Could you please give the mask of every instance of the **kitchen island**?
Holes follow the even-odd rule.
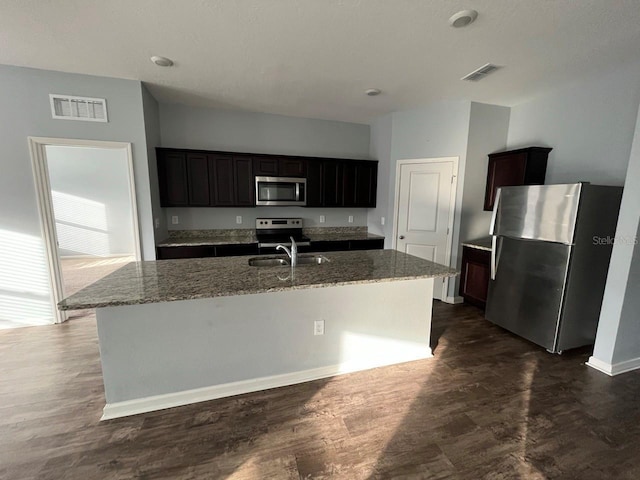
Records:
[[[371,250],[326,253],[324,263],[291,267],[250,267],[248,257],[205,258],[131,263],[61,302],[59,308],[65,310],[95,308],[106,397],[103,419],[118,417],[296,383],[364,369],[431,357],[430,332],[433,278],[456,275],[453,269],[393,250]]]

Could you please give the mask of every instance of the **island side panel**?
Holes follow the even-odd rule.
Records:
[[[295,290],[251,295],[102,308],[97,310],[98,333],[107,404],[114,404],[161,395],[244,382],[238,389],[230,388],[200,394],[198,401],[228,395],[251,391],[252,381],[280,375],[269,387],[289,384],[338,373],[358,370],[429,357],[433,279],[420,279]],[[325,335],[314,335],[314,320],[325,320]],[[254,391],[265,387],[265,383],[256,381]],[[191,402],[178,400],[177,405]]]

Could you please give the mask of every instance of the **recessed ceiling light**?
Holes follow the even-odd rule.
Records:
[[[159,56],[151,56],[151,61],[155,64],[162,67],[167,67],[172,66],[174,62],[170,59],[165,57]]]
[[[452,15],[449,19],[449,25],[455,28],[460,28],[465,27],[469,25],[475,21],[478,15],[478,12],[474,10],[464,10]]]
[[[376,96],[380,94],[381,92],[381,90],[380,89],[372,88],[370,89],[368,89],[364,92],[369,96]]]

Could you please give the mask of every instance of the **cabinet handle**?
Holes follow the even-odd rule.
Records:
[[[401,238],[401,240],[405,238],[405,236],[404,235],[400,235],[399,238],[400,240]]]

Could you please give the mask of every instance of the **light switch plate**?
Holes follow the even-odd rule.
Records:
[[[324,335],[325,325],[325,324],[324,320],[317,320],[315,321],[314,322],[314,335]]]

